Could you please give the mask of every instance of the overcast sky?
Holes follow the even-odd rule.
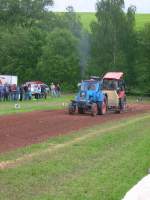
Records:
[[[80,12],[94,12],[95,10],[95,2],[96,4],[97,0],[54,0],[54,4],[55,3],[52,9],[54,11],[65,11],[65,8],[71,5],[74,7],[75,11]],[[131,5],[135,5],[137,9],[137,13],[150,13],[150,0],[125,0],[125,2],[126,8],[130,6]]]

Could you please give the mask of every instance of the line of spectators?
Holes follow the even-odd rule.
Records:
[[[4,101],[13,100],[15,101],[18,100],[20,92],[20,88],[18,86],[14,85],[7,85],[9,84],[2,85],[0,82],[0,101]]]
[[[44,98],[46,99],[49,92],[50,92],[51,96],[54,97],[60,97],[61,95],[61,89],[59,84],[57,84],[51,83],[50,88],[50,90],[46,90],[49,89],[43,86],[45,85],[35,84],[31,86],[31,84],[26,84],[19,86],[18,86],[14,84],[13,85],[5,84],[3,85],[0,81],[0,101],[14,101],[31,100],[33,96],[36,99]]]
[[[19,101],[26,100],[31,100],[33,95],[33,93],[31,91],[31,87],[30,83],[29,85],[24,85],[18,86],[14,84],[15,85],[10,85],[6,84],[2,85],[0,82],[0,101],[16,101],[21,100]],[[35,86],[34,97],[37,99],[41,98],[45,98],[46,100],[47,96],[47,92],[46,89],[42,86],[38,86],[38,84],[36,88]]]
[[[53,97],[60,97],[61,95],[61,89],[59,84],[57,84],[51,83],[50,88],[52,98]]]

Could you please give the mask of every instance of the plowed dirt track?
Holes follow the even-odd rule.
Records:
[[[77,131],[83,128],[98,124],[102,124],[111,121],[119,120],[150,111],[150,104],[130,104],[128,107],[128,111],[124,113],[120,114],[109,113],[104,116],[100,116],[92,117],[88,115],[79,115],[77,114],[69,116],[67,112],[63,110],[55,111],[39,111],[28,113],[20,114],[5,116],[0,116],[0,153],[5,152],[29,145],[36,143],[42,142],[50,137],[69,133],[73,131]]]

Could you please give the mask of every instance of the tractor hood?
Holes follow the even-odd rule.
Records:
[[[86,90],[88,91],[82,90],[78,93],[78,94],[76,98],[76,101],[93,101],[97,98],[96,97],[97,92],[92,90]]]
[[[89,102],[94,102],[103,101],[103,96],[104,96],[101,90],[101,83],[100,81],[92,80],[86,80],[88,81],[84,81],[81,83],[81,87],[80,90],[77,95],[75,99],[78,103],[80,101],[84,102],[82,101]]]

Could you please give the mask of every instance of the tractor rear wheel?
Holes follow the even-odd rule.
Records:
[[[105,98],[102,103],[100,105],[99,110],[99,114],[102,115],[106,114],[107,110],[107,102]]]
[[[91,109],[91,116],[96,116],[98,113],[98,107],[96,103],[93,103]]]

